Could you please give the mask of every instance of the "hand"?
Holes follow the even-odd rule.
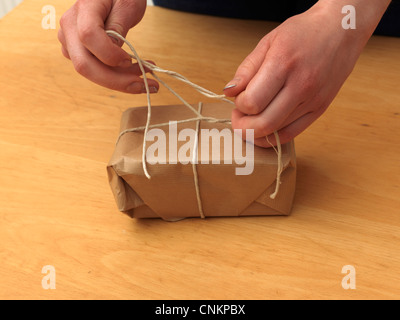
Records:
[[[290,18],[264,37],[253,51],[240,65],[233,79],[227,86],[224,91],[227,96],[235,97],[236,108],[232,114],[232,125],[234,129],[254,129],[255,144],[265,147],[271,147],[265,139],[266,135],[272,143],[276,144],[273,132],[277,130],[282,143],[288,142],[304,130],[322,114],[330,104],[351,72],[359,56],[366,41],[365,37],[355,37],[355,30],[344,30],[341,26],[342,12],[337,8],[337,14],[332,13],[331,7],[322,9],[317,5],[304,13]]]
[[[144,14],[147,0],[78,0],[62,17],[60,21],[61,28],[58,35],[59,40],[62,45],[62,52],[64,56],[71,60],[77,72],[95,83],[111,89],[129,93],[144,93],[145,89],[141,71],[137,63],[132,64],[131,57],[121,48],[122,42],[107,35],[104,30],[113,30],[125,37],[129,30],[141,20]],[[148,79],[151,93],[157,92],[159,85],[155,80]]]

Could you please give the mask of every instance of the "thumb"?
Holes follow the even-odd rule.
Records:
[[[116,0],[105,22],[105,30],[112,30],[118,33],[124,37],[126,37],[126,35],[130,29],[140,22],[144,15],[146,7],[146,1],[126,1]],[[120,46],[124,43],[119,39],[112,38],[114,42]]]
[[[85,1],[79,2],[77,21],[78,34],[81,42],[98,60],[109,66],[130,67],[132,64],[129,54],[117,46],[105,32],[105,28],[109,28],[125,36],[130,28],[139,22],[143,16],[146,6],[146,2],[142,1],[110,0],[97,0],[95,1]]]

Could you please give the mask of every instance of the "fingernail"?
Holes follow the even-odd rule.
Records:
[[[149,93],[156,93],[158,92],[158,88],[153,86],[152,86],[150,87],[149,88]],[[142,89],[142,93],[147,93],[145,86],[143,85]]]
[[[227,85],[223,90],[229,89],[238,86],[235,84],[229,84],[231,85]]]
[[[149,87],[149,92],[152,93],[157,93],[158,92],[158,88],[153,86],[151,87]]]
[[[223,90],[226,90],[231,88],[236,87],[239,81],[239,79],[234,79],[232,80],[225,86]]]

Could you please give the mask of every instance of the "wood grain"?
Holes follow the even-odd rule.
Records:
[[[259,217],[192,219],[172,224],[157,220],[133,220],[118,212],[108,184],[105,167],[113,151],[122,111],[129,107],[146,105],[145,95],[133,96],[104,89],[79,76],[61,53],[55,30],[43,30],[41,9],[49,1],[27,0],[0,21],[0,264],[0,299],[343,299],[400,299],[400,206],[399,127],[400,39],[374,36],[369,42],[354,71],[325,115],[296,140],[298,163],[298,183],[292,216],[286,217]],[[182,73],[195,82],[219,93],[239,64],[263,35],[274,27],[274,23],[217,18],[177,12],[151,7],[142,22],[128,35],[143,58],[153,60],[160,66]],[[343,265],[353,265],[357,273],[355,290],[344,290],[341,285]],[[41,284],[45,264],[56,268],[56,290],[44,290]],[[208,101],[189,88],[170,81],[191,102]],[[164,89],[153,97],[153,104],[175,104],[177,100]],[[58,19],[73,1],[58,1],[55,5]]]

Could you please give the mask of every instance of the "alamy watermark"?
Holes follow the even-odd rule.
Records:
[[[241,167],[235,168],[235,175],[250,175],[254,169],[254,130],[250,129],[246,129],[246,138],[247,142],[242,139],[242,130],[236,129],[233,131],[227,128],[222,129],[221,131],[215,128],[211,129],[202,129],[197,132],[193,129],[187,128],[177,131],[177,121],[169,121],[168,144],[165,132],[161,129],[156,128],[149,130],[146,136],[146,141],[155,141],[147,148],[146,155],[147,163],[152,165],[157,164],[177,164],[178,162],[182,164],[199,164],[221,164],[221,149],[223,153],[223,164],[233,164],[233,162]],[[201,154],[200,161],[198,160],[197,151]],[[185,142],[178,148],[178,142]],[[197,137],[200,136],[199,143]],[[242,154],[244,149],[245,155]],[[242,147],[245,143],[245,148]]]
[[[346,274],[345,278],[344,276],[341,283],[343,289],[347,290],[350,289],[356,289],[356,271],[354,266],[350,265],[346,265],[342,267],[342,274]]]
[[[356,10],[354,6],[350,5],[347,5],[342,7],[342,13],[347,15],[343,17],[342,20],[341,25],[342,23],[342,28],[346,30],[349,29],[356,29]]]
[[[43,29],[47,30],[52,29],[56,29],[56,10],[54,6],[52,5],[46,5],[42,7],[42,14],[46,15],[42,18],[42,20],[41,24]]]
[[[46,290],[51,289],[56,289],[56,271],[54,266],[50,265],[47,265],[42,268],[42,274],[46,274],[45,275],[42,279],[41,285],[42,283],[42,288]]]

